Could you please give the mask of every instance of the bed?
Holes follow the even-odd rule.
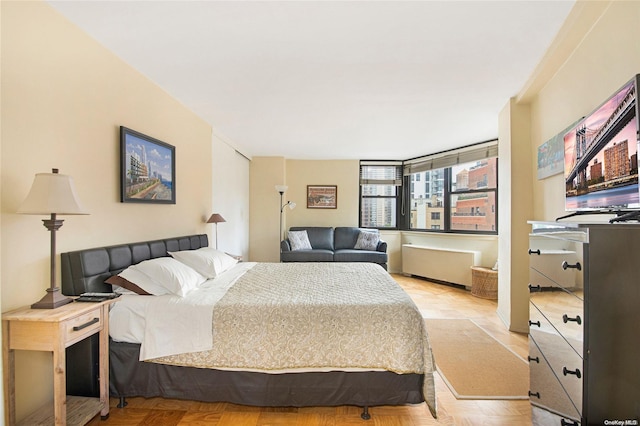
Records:
[[[414,404],[426,401],[432,416],[436,416],[433,359],[422,317],[410,298],[384,270],[375,264],[291,263],[236,263],[221,271],[217,262],[211,278],[201,264],[189,264],[196,254],[216,252],[208,247],[208,236],[201,234],[68,252],[61,255],[63,294],[78,295],[84,292],[110,292],[116,289],[124,293],[113,305],[110,315],[110,396],[120,398],[120,405],[124,405],[126,396],[161,397],[262,406],[328,406],[355,405],[363,408],[362,418],[368,418],[370,406]],[[186,265],[207,280],[181,294],[139,295],[107,283],[145,265],[169,261]],[[95,377],[89,367],[70,370],[70,380],[75,384],[93,382]]]

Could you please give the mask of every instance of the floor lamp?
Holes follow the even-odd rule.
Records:
[[[224,218],[219,214],[215,213],[211,215],[211,216],[207,221],[207,223],[215,223],[216,227],[215,234],[215,248],[217,251],[217,233],[218,235],[217,228],[217,224],[219,223],[226,222]]]
[[[296,207],[296,203],[291,201],[287,201],[287,202],[283,204],[283,196],[286,191],[288,187],[284,185],[276,185],[275,187],[276,191],[280,194],[280,226],[279,237],[281,242],[283,239],[283,234],[282,230],[283,222],[283,216],[284,208],[288,205],[291,210]]]
[[[52,173],[40,173],[36,174],[30,191],[18,210],[19,214],[50,215],[50,219],[43,219],[43,224],[50,232],[51,237],[50,252],[50,285],[45,296],[39,301],[30,306],[35,309],[53,309],[73,301],[73,299],[63,295],[56,284],[56,270],[55,266],[56,246],[56,231],[63,225],[63,220],[57,218],[57,215],[75,215],[88,214],[79,202],[72,177],[66,175],[58,174],[58,169],[52,169]]]

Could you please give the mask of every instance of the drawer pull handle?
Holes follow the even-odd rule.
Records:
[[[568,374],[575,375],[579,380],[581,377],[581,373],[579,369],[574,370],[576,371],[569,370],[565,367],[563,367],[563,375],[565,376],[570,375]]]
[[[543,291],[540,285],[534,285],[530,284],[528,285],[530,293],[539,292]]]
[[[529,255],[534,254],[541,255],[540,249],[534,250],[529,249],[528,252]]]
[[[90,326],[94,324],[99,322],[99,318],[93,318],[92,320],[84,324],[78,326],[74,326],[73,329],[73,331],[78,331]]]
[[[536,325],[537,327],[541,327],[541,325],[540,321],[529,321],[529,325],[531,326]]]
[[[536,393],[529,391],[528,394],[531,398],[533,396],[539,399],[540,399],[540,393],[538,392],[534,392]]]
[[[580,262],[576,262],[576,264],[574,265],[569,264],[567,261],[563,261],[562,264],[562,268],[565,270],[570,268],[572,269],[576,269],[580,272],[582,268]]]
[[[582,323],[581,317],[578,315],[574,318],[568,317],[567,313],[566,315],[565,313],[563,316],[563,322],[566,323],[570,321],[575,322],[579,325],[583,324]]]
[[[537,363],[541,362],[539,361],[539,357],[531,358],[533,357],[528,356],[528,360],[529,362],[534,361]]]
[[[561,421],[561,426],[579,426],[579,423],[571,420],[567,420],[563,419]]]

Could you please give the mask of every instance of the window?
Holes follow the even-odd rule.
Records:
[[[497,158],[489,158],[451,167],[451,174],[452,178],[450,196],[450,229],[461,231],[471,230],[495,232],[497,231],[495,209],[497,190]]]
[[[443,225],[442,219],[444,211],[444,181],[445,177],[444,173],[444,169],[440,169],[411,174],[411,180],[425,180],[425,185],[420,187],[420,193],[412,192],[409,197],[409,201],[410,205],[408,210],[410,213],[408,229],[442,229]]]
[[[497,233],[497,210],[496,205],[498,197],[497,178],[497,139],[441,153],[400,162],[386,161],[360,161],[360,226],[364,227],[446,232],[475,233]]]
[[[435,230],[457,232],[472,232],[497,233],[497,225],[496,205],[497,199],[497,140],[439,154],[406,161],[404,168],[405,182],[425,181],[424,193],[411,192],[408,196],[409,219],[405,219],[404,229],[421,230]]]
[[[372,228],[398,228],[398,210],[400,206],[400,198],[402,183],[402,162],[395,162],[360,161],[360,226]]]

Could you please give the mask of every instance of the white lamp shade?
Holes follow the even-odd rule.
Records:
[[[289,207],[292,211],[296,206],[296,203],[294,202],[289,202]]]
[[[276,185],[275,188],[277,192],[284,193],[288,188],[288,186],[284,185]]]
[[[75,189],[73,179],[71,176],[54,173],[38,173],[35,177],[30,191],[17,212],[23,214],[31,214],[46,215],[51,214],[74,215],[88,214],[79,201]]]

